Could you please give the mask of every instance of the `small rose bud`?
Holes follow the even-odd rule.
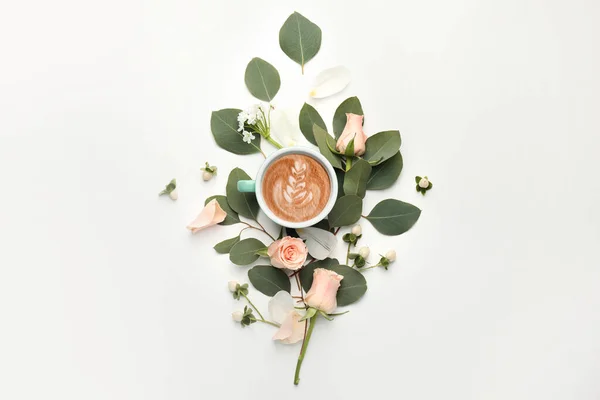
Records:
[[[205,171],[204,173],[203,171],[202,177],[204,181],[208,181],[208,180],[212,179],[213,175],[212,173]]]
[[[232,313],[232,319],[236,322],[241,322],[243,318],[244,315],[243,312],[239,311],[236,311]]]
[[[370,249],[367,247],[365,246],[360,248],[359,253],[360,256],[365,259],[368,258],[368,257],[370,253]]]
[[[429,182],[427,178],[425,177],[423,178],[421,178],[418,184],[420,188],[427,189],[429,186]]]
[[[228,283],[228,287],[229,291],[233,293],[234,292],[237,290],[237,286],[240,284],[236,281],[229,281]]]
[[[396,254],[395,250],[390,250],[385,254],[385,258],[387,258],[388,259],[390,263],[395,261],[396,259]]]
[[[362,234],[362,230],[361,225],[357,224],[352,228],[351,233],[355,235],[356,236],[360,236]]]
[[[173,200],[177,200],[178,198],[178,193],[177,189],[175,189],[169,193],[169,197]]]

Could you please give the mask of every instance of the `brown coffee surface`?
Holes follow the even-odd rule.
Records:
[[[286,221],[295,222],[307,221],[315,217],[325,208],[331,193],[330,179],[326,170],[317,160],[305,155],[295,154],[284,156],[274,161],[267,169],[263,177],[262,186],[262,195],[269,209],[278,217]]]

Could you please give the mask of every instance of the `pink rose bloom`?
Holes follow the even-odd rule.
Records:
[[[354,139],[354,155],[359,156],[365,154],[365,146],[367,137],[363,130],[362,125],[364,116],[350,113],[346,113],[347,119],[345,127],[336,144],[336,148],[340,153],[345,153],[346,148],[352,139]]]
[[[208,203],[194,221],[188,224],[187,229],[191,230],[193,234],[194,233],[211,226],[213,226],[223,221],[227,215],[226,213],[220,206],[215,198]]]
[[[343,276],[338,274],[333,271],[321,268],[315,268],[313,275],[313,283],[305,298],[305,303],[311,307],[315,308],[328,314],[332,313],[337,306],[337,302],[336,298],[337,292],[340,286],[340,282],[343,278]]]
[[[301,268],[306,260],[308,251],[306,246],[301,239],[288,236],[274,242],[268,247],[268,254],[270,258],[271,264],[277,268],[284,269],[297,270]]]

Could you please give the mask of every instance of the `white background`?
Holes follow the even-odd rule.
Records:
[[[1,176],[0,241],[0,399],[268,399],[283,398],[350,399],[388,397],[406,399],[600,399],[600,212],[600,157],[600,57],[598,48],[600,5],[596,0],[320,1],[56,1],[4,1],[0,7],[0,172]],[[391,196],[415,204],[424,211],[413,230],[399,237],[381,237],[364,221],[365,240],[374,253],[395,249],[399,259],[389,271],[370,270],[368,294],[343,317],[317,323],[298,387],[291,385],[299,347],[273,344],[269,325],[242,329],[231,321],[230,313],[242,307],[225,289],[229,279],[245,280],[247,268],[235,266],[212,250],[214,243],[237,234],[239,226],[217,227],[192,236],[185,228],[210,194],[223,193],[228,171],[237,165],[254,175],[262,156],[235,156],[215,147],[209,128],[210,111],[228,107],[244,108],[253,102],[243,83],[244,66],[256,55],[276,65],[283,81],[275,106],[300,109],[313,76],[324,68],[344,64],[353,72],[353,82],[342,94],[313,103],[329,124],[336,106],[346,97],[358,95],[365,109],[367,134],[399,128],[405,165],[401,178],[390,191],[368,193],[364,210]],[[323,45],[317,57],[306,65],[306,76],[278,47],[278,29],[295,9],[323,28]],[[156,195],[172,177],[178,178],[180,198],[177,202]],[[436,186],[424,198],[414,190],[414,175],[428,175]],[[199,169],[206,160],[221,168],[218,178],[203,184]],[[251,295],[266,313],[267,298],[252,290]]]

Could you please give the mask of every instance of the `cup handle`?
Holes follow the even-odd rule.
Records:
[[[237,182],[237,188],[239,192],[255,192],[256,190],[256,181],[252,180],[241,180]]]

